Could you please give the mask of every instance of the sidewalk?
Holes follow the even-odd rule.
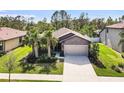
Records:
[[[54,75],[40,74],[11,74],[11,79],[22,80],[49,80],[62,81],[63,79],[63,75]],[[0,79],[8,79],[9,74],[5,73],[0,73]]]

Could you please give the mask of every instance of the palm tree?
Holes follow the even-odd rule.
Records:
[[[25,44],[28,44],[26,45],[32,46],[33,54],[35,57],[38,57],[38,43],[40,42],[39,35],[38,31],[34,28],[32,30],[27,32],[27,34],[25,38]]]
[[[51,57],[51,47],[55,47],[55,45],[56,45],[58,40],[54,37],[53,37],[52,33],[54,32],[51,30],[49,30],[45,32],[45,35],[47,42],[48,53],[48,57]]]

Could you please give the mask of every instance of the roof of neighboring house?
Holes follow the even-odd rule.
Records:
[[[118,23],[111,25],[105,27],[109,28],[115,28],[120,29],[124,29],[124,22],[119,22],[121,23]]]
[[[3,40],[7,40],[19,37],[25,36],[26,35],[26,31],[22,31],[10,28],[4,27],[0,27],[0,40],[2,41]]]
[[[57,38],[60,38],[67,35],[71,33],[81,38],[85,39],[89,41],[92,41],[89,39],[91,38],[86,35],[83,35],[75,31],[71,30],[67,28],[62,28],[58,30],[54,32],[53,31],[53,36]],[[72,36],[73,36],[73,35],[72,34]]]
[[[108,28],[119,29],[124,29],[124,22],[119,22],[121,23],[117,23],[112,25],[107,26],[100,31],[99,34],[104,31],[104,29]]]

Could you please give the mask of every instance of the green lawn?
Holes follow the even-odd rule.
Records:
[[[11,51],[11,54],[14,55],[15,59],[16,58],[15,66],[18,66],[15,68],[13,72],[19,72],[20,68],[19,66],[18,68],[19,63],[20,65],[20,60],[30,53],[32,50],[30,47],[27,46],[21,47],[15,49]],[[5,63],[7,60],[9,56],[7,53],[6,55],[5,55],[1,57],[0,58],[0,73],[4,73],[7,72],[6,68],[5,67]]]
[[[124,60],[121,56],[121,54],[108,47],[103,44],[99,43],[99,49],[100,47],[99,55],[98,59],[99,57],[99,59],[103,64],[106,68],[102,68],[96,67],[94,64],[93,66],[95,70],[97,75],[100,76],[116,76],[114,77],[118,76],[123,77],[124,75],[124,73],[119,73],[111,69],[111,66],[114,65],[118,65],[118,63],[124,62]]]
[[[11,82],[61,82],[61,81],[49,80],[11,80]],[[0,79],[0,82],[10,82],[6,79]]]
[[[63,62],[57,62],[57,63],[53,65],[49,65],[47,70],[44,66],[44,64],[34,64],[24,63],[20,61],[22,58],[23,58],[33,50],[29,47],[27,46],[24,47],[21,47],[17,48],[11,52],[13,53],[16,58],[15,67],[13,71],[11,72],[14,73],[27,73],[34,74],[38,74],[43,73],[41,74],[46,74],[47,71],[49,74],[63,74]],[[7,61],[8,55],[7,53],[6,55],[5,55],[1,57],[0,58],[0,73],[7,73],[7,71],[5,67],[5,62]]]

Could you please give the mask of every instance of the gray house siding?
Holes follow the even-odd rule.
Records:
[[[120,40],[121,38],[119,34],[120,34],[120,32],[124,31],[124,29],[120,29],[108,28],[108,32],[107,29],[104,29],[100,34],[101,42],[107,45],[115,50],[119,52],[122,52],[122,45],[119,45]]]
[[[59,38],[60,43],[61,42],[70,37],[74,36],[74,34],[72,33],[68,33],[70,34],[67,34]]]
[[[89,41],[84,39],[77,36],[73,36],[75,37],[70,38],[64,42],[64,45],[88,45],[89,43]]]

